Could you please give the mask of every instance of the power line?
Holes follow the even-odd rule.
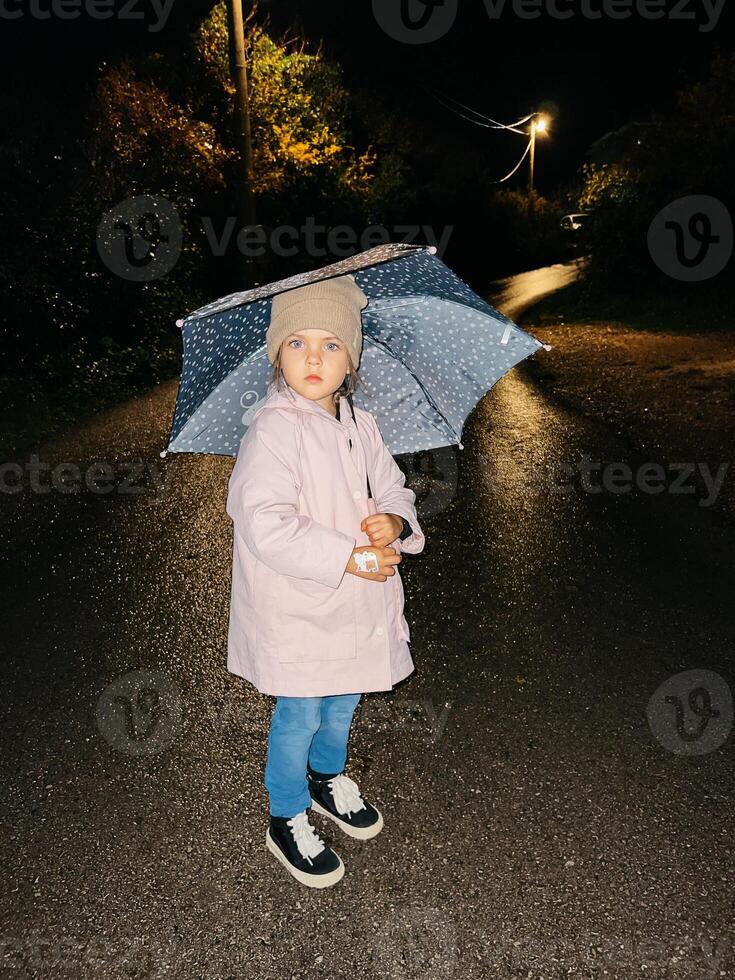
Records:
[[[514,128],[531,118],[533,114],[509,124],[503,124],[485,115],[442,93],[441,95],[434,92],[430,92],[438,101],[451,111],[465,119],[478,125],[488,128],[513,131],[523,135],[527,135],[524,131]],[[445,102],[444,99],[450,100],[478,118],[474,119],[466,115]]]
[[[528,153],[532,144],[530,139],[521,157],[515,167],[504,177],[499,180],[495,181],[490,181],[490,183],[500,183],[506,180],[514,174],[518,169]]]
[[[528,137],[528,142],[524,151],[514,168],[507,174],[498,180],[489,182],[495,184],[502,183],[511,177],[519,168],[533,146],[534,141],[533,124],[531,134],[517,127],[530,120],[537,114],[533,112],[509,124],[503,124],[482,113],[447,95],[424,85],[423,88],[446,108],[467,121],[485,128],[510,131]],[[465,114],[447,103],[452,102],[477,118]],[[533,159],[532,157],[531,169],[533,170]]]
[[[533,118],[534,112],[509,124],[503,124],[447,95],[423,85],[425,90],[448,109],[470,122],[488,128],[513,131],[525,136],[529,135],[523,130],[515,128]],[[448,104],[444,100],[450,101],[478,118],[474,119]]]

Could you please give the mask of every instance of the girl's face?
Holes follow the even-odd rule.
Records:
[[[319,403],[330,412],[333,408],[332,395],[341,385],[349,369],[348,352],[343,341],[318,328],[307,328],[289,335],[282,344],[280,365],[287,383],[300,394]]]

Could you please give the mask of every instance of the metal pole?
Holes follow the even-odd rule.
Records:
[[[240,184],[238,197],[240,210],[241,226],[245,227],[256,223],[255,199],[253,192],[254,175],[252,159],[252,148],[247,66],[245,55],[242,0],[228,0],[230,12],[233,81],[236,88],[236,127],[243,167],[243,180]],[[246,289],[253,285],[254,275],[253,262],[243,255],[243,273]]]
[[[535,145],[536,131],[536,126],[535,119],[532,119],[531,124],[531,136],[530,151],[529,176],[528,185],[529,191],[533,190],[534,172]]]

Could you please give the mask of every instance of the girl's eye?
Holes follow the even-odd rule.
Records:
[[[335,350],[339,350],[340,349],[338,344],[334,342],[328,342],[327,346]],[[299,344],[304,343],[300,340],[296,338],[289,342],[289,347],[291,347],[295,344]]]

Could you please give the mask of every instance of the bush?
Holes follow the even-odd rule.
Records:
[[[483,235],[487,245],[483,260],[495,271],[496,276],[503,276],[565,260],[565,238],[559,223],[564,212],[558,203],[542,196],[533,190],[526,192],[504,189],[492,191],[483,202]]]

